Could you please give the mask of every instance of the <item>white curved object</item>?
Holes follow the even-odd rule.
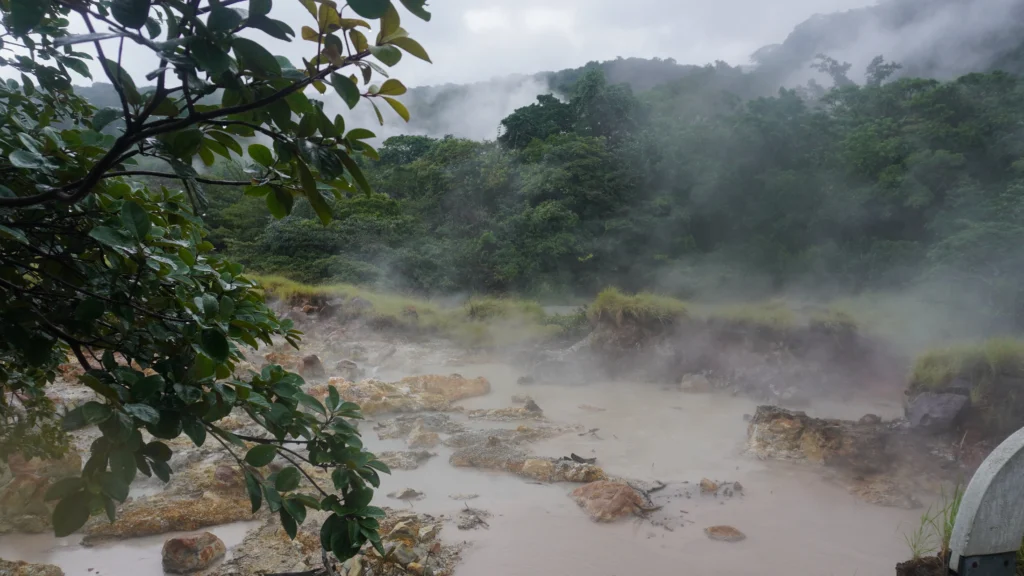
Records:
[[[951,554],[949,568],[955,572],[961,573],[961,559],[1012,553],[1019,549],[1024,538],[1024,429],[1021,429],[1000,444],[985,460],[971,479],[963,496],[952,533],[950,544]],[[1013,574],[1012,562],[1008,574]]]

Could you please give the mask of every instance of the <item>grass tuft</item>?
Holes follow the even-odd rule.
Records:
[[[1024,341],[1011,338],[994,338],[980,344],[972,345],[951,346],[926,352],[917,358],[911,373],[911,390],[938,390],[947,387],[956,379],[962,377],[967,379],[977,386],[991,385],[999,376],[1024,377]]]
[[[609,323],[620,326],[626,323],[637,323],[645,326],[654,325],[670,325],[688,317],[687,305],[673,298],[647,293],[628,295],[615,288],[607,288],[600,293],[589,307],[588,314],[593,323]]]
[[[358,316],[365,318],[372,326],[400,330],[412,333],[433,334],[449,338],[462,345],[478,348],[510,346],[535,341],[545,341],[561,336],[562,330],[558,325],[549,323],[542,307],[535,302],[515,299],[475,298],[458,307],[443,307],[428,300],[399,295],[376,292],[348,284],[334,284],[312,285],[300,283],[281,276],[250,276],[262,285],[266,293],[294,305],[312,302],[321,303],[337,299],[348,303],[358,298],[369,303],[370,307],[352,307]]]

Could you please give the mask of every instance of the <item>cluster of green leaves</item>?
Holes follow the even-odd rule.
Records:
[[[198,446],[215,439],[243,465],[254,512],[266,502],[293,538],[310,508],[333,512],[322,532],[323,547],[344,561],[368,541],[379,548],[378,509],[369,505],[385,466],[364,450],[353,422],[360,412],[331,389],[325,405],[303,391],[303,379],[274,366],[252,375],[237,370],[246,350],[283,340],[297,347],[301,334],[275,316],[243,268],[217,254],[201,215],[208,206],[207,188],[240,190],[239,198],[259,197],[273,217],[287,217],[298,199],[323,223],[330,221],[336,203],[371,192],[359,158],[377,158],[368,129],[346,126],[343,116],[326,117],[324,99],[340,97],[352,108],[360,99],[382,100],[408,121],[408,112],[398,99],[406,87],[387,73],[406,53],[429,61],[426,52],[402,27],[398,8],[389,0],[360,0],[341,6],[331,0],[288,0],[309,11],[315,25],[302,28],[311,54],[298,66],[269,50],[274,40],[291,41],[295,31],[274,17],[274,0],[1,0],[0,62],[7,80],[0,87],[0,291],[0,455],[57,456],[67,449],[66,431],[95,425],[100,431],[80,476],[52,485],[47,498],[58,500],[52,520],[58,536],[75,532],[94,514],[106,514],[112,522],[137,473],[169,480],[171,449],[164,442],[185,434]],[[70,355],[84,372],[79,380],[97,396],[60,417],[45,392]],[[115,106],[97,109],[74,92],[71,71],[89,77],[93,57],[116,93]],[[120,60],[127,49],[149,51],[160,64],[142,80],[127,73]],[[233,412],[242,412],[266,430],[261,436],[239,438],[219,425]],[[408,12],[429,20],[423,0],[400,0]],[[277,457],[291,465],[270,475],[265,468]],[[333,489],[323,488],[313,472],[319,469],[332,479]],[[89,34],[70,34],[74,22],[84,24]],[[242,163],[243,169],[219,170],[223,163]]]

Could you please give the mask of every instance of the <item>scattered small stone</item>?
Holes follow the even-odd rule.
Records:
[[[528,402],[533,402],[532,398],[528,395],[524,395],[516,394],[517,395],[512,395],[511,399],[512,403],[520,404],[524,404]]]
[[[743,533],[734,527],[721,525],[705,528],[704,532],[710,539],[719,541],[730,542],[738,542],[743,540],[747,537]]]
[[[425,494],[410,488],[408,488],[387,494],[389,498],[410,501],[415,500],[419,500],[425,497]]]
[[[477,494],[453,494],[448,497],[454,500],[464,501],[478,498],[480,496]]]
[[[524,409],[530,412],[540,413],[544,411],[531,399],[528,399],[525,404]]]
[[[743,487],[740,482],[736,481],[738,482],[733,482],[732,487],[733,491],[737,493],[743,492]]]
[[[535,378],[531,376],[523,376],[518,378],[517,384],[522,385],[528,385],[535,384],[536,382]]]
[[[717,494],[719,488],[718,484],[704,477],[700,482],[700,490],[702,494]]]
[[[491,514],[485,511],[467,507],[459,513],[457,520],[457,527],[461,530],[466,530],[475,529],[481,526],[485,528],[490,528],[485,519],[491,517]]]
[[[162,551],[162,562],[164,571],[181,574],[185,574],[205,569],[224,557],[226,550],[225,544],[216,536],[208,531],[195,536],[169,539],[165,542]]]

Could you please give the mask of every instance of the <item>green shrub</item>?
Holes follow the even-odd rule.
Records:
[[[618,326],[628,322],[644,325],[666,325],[673,324],[688,317],[686,304],[673,298],[647,293],[627,295],[615,288],[607,288],[601,292],[590,306],[588,314],[591,321],[595,323],[610,323]]]
[[[959,377],[966,378],[976,386],[984,387],[992,384],[1001,376],[1019,377],[1024,375],[1024,341],[1011,338],[994,338],[980,344],[955,346],[929,351],[918,357],[912,370],[910,386],[912,390],[943,389]]]
[[[740,327],[754,329],[765,329],[775,331],[787,331],[797,327],[797,316],[784,302],[775,300],[759,302],[735,304],[713,308],[709,314],[709,319],[721,321]]]

